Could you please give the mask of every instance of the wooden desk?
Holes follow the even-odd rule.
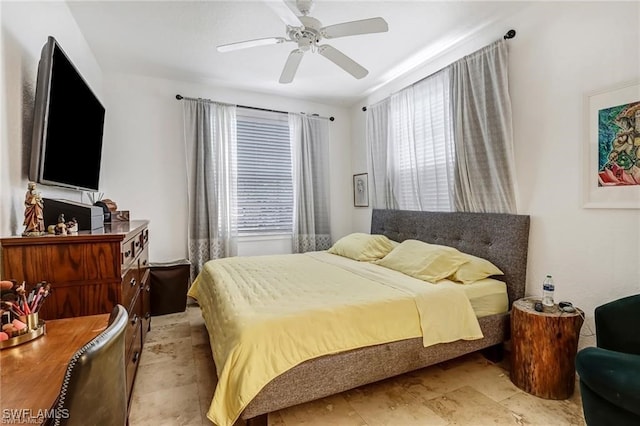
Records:
[[[25,410],[23,423],[33,423],[29,416],[36,416],[39,410],[49,410],[57,398],[68,363],[75,352],[106,328],[110,314],[97,315],[46,321],[46,333],[35,340],[13,347],[0,350],[0,389],[1,409],[0,416],[6,416],[5,410]],[[11,419],[11,424],[24,424],[19,421]]]

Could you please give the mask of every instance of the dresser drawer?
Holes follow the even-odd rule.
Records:
[[[140,324],[142,321],[141,313],[142,307],[142,299],[139,295],[135,300],[128,313],[129,315],[129,324],[126,331],[125,337],[125,341],[126,349],[125,353],[129,352],[134,342],[133,341],[134,336],[138,335],[137,339],[141,339],[137,330],[140,329]]]
[[[143,250],[144,249],[143,232],[138,233],[133,239],[134,257],[134,259],[137,259]]]
[[[146,273],[147,274],[149,270],[149,251],[147,247],[144,247],[144,248],[140,254],[138,260],[139,277],[139,281],[142,281]]]
[[[122,286],[121,291],[122,296],[121,300],[121,304],[130,312],[135,298],[139,291],[139,280],[138,269],[133,267],[128,269],[123,278],[121,285]]]
[[[146,246],[146,242],[148,241],[148,229],[144,229],[139,232],[129,236],[127,240],[123,242],[121,246],[122,258],[122,268],[128,268],[130,265],[135,264],[140,255]]]
[[[142,341],[145,342],[147,333],[150,331],[151,321],[151,291],[150,278],[150,274],[148,270],[141,281],[140,297],[142,300]]]
[[[135,258],[134,245],[134,239],[129,239],[121,244],[121,264],[122,270],[128,269],[133,262]]]
[[[133,386],[137,368],[142,350],[142,342],[140,334],[141,326],[139,320],[133,330],[133,334],[127,348],[125,361],[126,363],[127,396],[128,401],[130,401]]]
[[[141,232],[141,239],[143,247],[143,248],[147,247],[149,240],[149,232],[148,227]]]

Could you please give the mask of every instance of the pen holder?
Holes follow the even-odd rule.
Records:
[[[38,328],[39,324],[39,319],[37,311],[36,313],[32,313],[24,316],[19,317],[20,321],[24,322],[29,330],[35,330]]]

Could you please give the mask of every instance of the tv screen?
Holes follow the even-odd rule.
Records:
[[[54,185],[81,190],[98,191],[99,183],[105,110],[101,103],[54,38],[50,36],[42,51],[38,72],[34,110],[34,126],[30,172],[30,179],[46,185]]]

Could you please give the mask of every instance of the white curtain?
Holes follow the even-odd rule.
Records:
[[[236,107],[204,100],[193,100],[183,99],[185,146],[187,163],[189,215],[188,234],[188,245],[189,259],[192,265],[192,279],[198,274],[207,260],[236,255],[237,251],[237,212],[236,129]]]
[[[371,207],[378,209],[393,209],[398,207],[394,204],[394,199],[392,195],[390,179],[387,170],[387,160],[389,129],[389,99],[386,99],[376,104],[368,107],[366,117],[366,136],[368,156],[368,165],[371,172],[371,179],[369,185],[371,201]]]
[[[500,40],[452,64],[451,68],[456,152],[455,206],[458,211],[516,213],[514,160],[511,105],[508,87],[508,62],[507,41]]]
[[[300,114],[290,113],[289,116],[294,194],[293,235],[293,252],[298,253],[329,249],[331,244],[329,217],[329,128],[327,119]]]

